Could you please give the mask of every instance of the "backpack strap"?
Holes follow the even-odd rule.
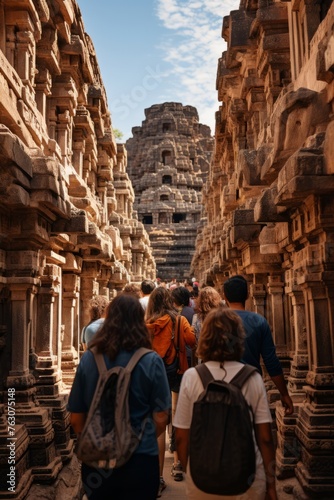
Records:
[[[107,367],[102,353],[97,351],[96,347],[94,347],[90,349],[94,356],[95,361],[97,365],[100,377],[106,370],[107,372]]]
[[[126,366],[126,369],[131,372],[142,357],[146,354],[153,351],[149,349],[141,347],[142,348],[137,349],[132,356]]]
[[[250,365],[244,365],[229,383],[232,383],[240,389],[246,381],[254,372],[258,372],[257,368]],[[194,367],[195,368],[200,378],[203,385],[204,389],[207,387],[208,383],[215,379],[214,378],[210,371],[205,364],[206,363],[202,363]]]
[[[241,389],[244,384],[249,377],[255,372],[259,372],[257,368],[253,366],[245,364],[239,371],[230,381],[230,383],[231,383],[240,389]]]
[[[206,367],[205,363],[201,363],[201,364],[195,366],[195,368],[200,378],[203,385],[203,387],[205,390],[207,386],[214,378],[211,373],[207,366]]]
[[[130,359],[126,366],[127,370],[131,371],[133,370],[135,366],[141,358],[143,356],[149,352],[152,352],[152,350],[144,348],[140,348],[135,351],[135,352]],[[91,352],[93,353],[98,369],[100,377],[105,371],[107,371],[107,367],[102,353],[97,351],[96,347],[92,347]]]

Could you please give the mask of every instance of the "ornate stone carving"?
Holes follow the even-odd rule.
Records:
[[[127,160],[125,146],[116,144],[105,92],[92,41],[85,33],[78,5],[75,1],[51,0],[14,1],[1,2],[0,15],[0,319],[0,392],[15,391],[17,424],[17,471],[14,498],[23,499],[32,481],[48,483],[54,480],[63,466],[73,455],[74,442],[70,434],[69,416],[66,407],[68,390],[72,382],[79,357],[81,329],[89,321],[87,304],[93,294],[102,294],[110,298],[130,280],[141,281],[146,276],[155,279],[155,265],[147,233],[133,210],[134,193],[126,172]],[[0,458],[1,498],[8,498],[6,479],[8,463]],[[0,421],[0,442],[7,439],[8,430]],[[136,261],[135,272],[131,263]]]
[[[292,420],[287,421],[277,408],[278,441],[277,460],[279,476],[283,478],[296,474],[299,483],[294,492],[297,498],[332,497],[334,490],[333,434],[327,431],[333,419],[333,400],[330,401],[334,370],[333,355],[334,268],[333,223],[333,124],[332,120],[333,96],[333,42],[334,2],[295,1],[256,2],[242,1],[239,10],[224,18],[222,35],[227,43],[227,49],[218,62],[217,81],[218,99],[223,102],[216,115],[215,148],[207,182],[203,191],[204,215],[208,225],[201,226],[192,263],[193,272],[202,284],[210,279],[218,288],[230,274],[243,273],[251,285],[248,307],[266,316],[271,326],[296,409]],[[276,397],[270,392],[271,401]]]

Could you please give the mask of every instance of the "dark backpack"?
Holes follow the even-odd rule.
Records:
[[[202,381],[204,390],[194,404],[190,432],[189,455],[191,475],[194,483],[201,490],[207,493],[218,495],[239,495],[248,490],[255,478],[256,468],[255,451],[253,437],[253,425],[250,408],[242,393],[241,388],[245,382],[257,369],[246,364],[229,383],[222,380],[214,380],[210,371],[204,363],[195,367]]]
[[[107,370],[102,353],[97,353],[93,347],[92,351],[99,370],[99,378],[83,431],[78,440],[76,454],[81,461],[93,467],[109,469],[123,466],[130,458],[140,443],[143,431],[138,432],[131,426],[128,398],[132,371],[142,356],[152,351],[145,348],[138,349],[133,355],[125,367],[117,366]]]

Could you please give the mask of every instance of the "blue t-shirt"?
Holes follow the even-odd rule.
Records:
[[[154,423],[152,417],[153,412],[165,411],[171,409],[171,396],[165,369],[161,357],[152,351],[142,357],[132,372],[129,394],[129,406],[131,423],[136,430],[144,429],[143,437],[135,453],[158,455],[158,448]],[[89,408],[92,401],[99,376],[93,353],[89,350],[84,353],[78,366],[68,402],[67,409],[72,413],[88,413]],[[133,352],[121,351],[113,362],[104,354],[107,369],[117,366],[126,366]]]
[[[245,350],[242,361],[258,368],[259,372],[262,373],[260,362],[260,355],[262,358],[265,366],[270,376],[274,376],[282,374],[283,372],[281,364],[276,354],[276,349],[268,322],[264,317],[259,314],[253,312],[242,310],[233,310],[241,317],[246,334],[245,345]]]

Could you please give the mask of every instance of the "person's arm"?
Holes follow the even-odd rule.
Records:
[[[271,378],[280,393],[281,397],[282,404],[284,408],[285,415],[289,415],[293,414],[294,409],[293,406],[293,402],[290,396],[289,396],[285,380],[283,374],[279,374],[281,375],[271,376]]]
[[[271,379],[280,393],[282,404],[285,411],[285,415],[291,415],[293,412],[293,403],[291,397],[289,396],[280,361],[276,353],[276,347],[274,343],[269,325],[265,320],[262,326],[262,336],[261,355],[269,375]]]
[[[75,434],[80,435],[83,430],[86,420],[87,414],[85,413],[70,413],[70,423],[75,433]]]
[[[182,466],[183,471],[186,472],[188,459],[189,449],[189,429],[183,429],[175,427],[175,434],[176,446],[178,457]]]
[[[169,420],[169,411],[164,411],[160,412],[153,412],[153,419],[155,424],[156,432],[156,437],[159,437],[165,430]]]
[[[262,423],[258,424],[255,424],[255,433],[257,442],[262,456],[266,478],[266,483],[267,487],[266,492],[266,500],[277,500],[277,496],[275,480],[275,449],[272,434],[271,423]]]
[[[190,325],[188,321],[184,316],[180,316],[181,325],[180,326],[180,332],[184,331],[183,332],[183,335],[185,343],[185,344],[191,348],[195,348],[197,343],[194,328]]]

